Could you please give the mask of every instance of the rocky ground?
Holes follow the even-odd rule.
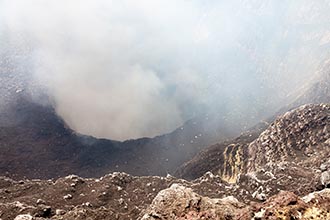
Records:
[[[330,184],[330,129],[330,104],[319,104],[317,105],[304,105],[279,117],[272,123],[259,135],[248,133],[235,140],[242,141],[223,144],[215,151],[205,151],[202,155],[212,152],[208,158],[212,166],[217,162],[218,166],[195,180],[188,181],[170,176],[164,177],[151,176],[137,177],[122,173],[113,173],[98,179],[87,179],[72,175],[63,178],[47,180],[24,180],[18,181],[5,177],[0,178],[0,220],[13,219],[17,220],[42,219],[141,219],[145,220],[154,219],[287,219],[330,219],[330,192],[327,188]],[[197,159],[192,164],[187,163],[185,171],[200,166]]]
[[[220,177],[208,173],[194,181],[190,182],[170,176],[166,177],[134,177],[124,173],[113,173],[98,179],[85,179],[73,175],[55,180],[28,180],[16,181],[4,177],[0,179],[0,220],[27,220],[31,219],[39,220],[52,219],[56,220],[91,219],[95,220],[108,219],[141,219],[145,220],[164,219],[189,219],[193,220],[204,219],[324,219],[330,218],[330,189],[325,189],[300,197],[291,192],[281,191],[263,202],[257,200],[265,199],[257,196],[255,200],[244,200],[239,192],[245,187],[238,184],[230,184],[222,181]],[[246,192],[252,197],[253,192],[246,188]]]
[[[196,181],[190,182],[170,176],[166,177],[134,177],[124,173],[114,173],[98,179],[85,179],[73,175],[55,180],[27,180],[17,181],[7,178],[1,178],[0,183],[0,217],[2,220],[9,219],[15,219],[16,216],[23,215],[30,215],[35,218],[68,219],[137,219],[141,212],[149,206],[154,201],[156,196],[161,194],[160,191],[179,184],[181,188],[187,187],[191,187],[194,191],[210,197],[219,197],[226,194],[226,190],[233,187],[224,182],[218,177],[208,174]]]

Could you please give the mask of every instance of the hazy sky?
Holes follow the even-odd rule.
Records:
[[[31,63],[27,72],[32,72],[34,80],[46,87],[55,101],[57,111],[73,129],[85,134],[120,140],[145,136],[153,136],[171,131],[188,119],[200,114],[217,112],[223,114],[244,115],[248,118],[267,114],[273,110],[291,93],[310,78],[329,53],[330,31],[329,1],[323,0],[314,1],[242,0],[233,1],[173,0],[0,0],[0,52],[10,54],[14,61],[23,50],[29,58],[23,61]]]

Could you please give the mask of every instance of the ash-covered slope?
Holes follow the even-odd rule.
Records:
[[[1,115],[7,118],[7,123],[0,126],[0,148],[1,152],[0,157],[0,169],[1,173],[22,178],[25,177],[35,178],[39,177],[48,178],[62,175],[78,170],[80,163],[77,157],[89,147],[93,147],[93,145],[88,145],[81,142],[76,134],[70,129],[64,123],[56,114],[53,108],[33,103],[24,93],[16,95],[15,100],[10,107],[7,107],[7,111],[2,111]],[[109,141],[109,149],[114,149],[114,143]],[[84,172],[90,172],[86,165]]]
[[[24,85],[13,83],[19,81],[8,76],[7,78],[1,77],[4,90],[7,92],[0,110],[0,173],[3,175],[7,174],[19,178],[27,177],[32,178],[46,178],[57,177],[73,173],[84,176],[97,177],[113,171],[122,171],[136,175],[165,175],[172,172],[185,161],[191,158],[205,146],[215,142],[211,137],[216,137],[220,140],[225,137],[231,137],[236,134],[238,129],[226,129],[226,123],[218,127],[217,135],[208,134],[205,128],[203,118],[189,121],[181,127],[171,133],[153,138],[143,138],[121,142],[95,138],[78,134],[69,128],[65,123],[56,113],[51,102],[45,94],[44,101],[40,103],[35,102],[31,95],[34,91],[26,90]],[[39,102],[42,97],[37,97]]]

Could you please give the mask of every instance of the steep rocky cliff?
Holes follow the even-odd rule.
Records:
[[[288,162],[296,163],[306,167],[319,167],[320,163],[325,162],[325,161],[329,155],[330,150],[329,146],[330,142],[330,110],[329,105],[325,104],[319,105],[305,105],[287,113],[279,117],[254,141],[248,146],[248,158],[247,171],[252,171],[266,166],[270,167],[277,164]]]
[[[204,151],[192,160],[179,169],[177,174],[187,178],[193,178],[197,176],[207,169],[220,176],[222,180],[232,183],[238,183],[245,186],[245,189],[250,193],[241,192],[241,196],[247,199],[251,199],[250,195],[255,198],[263,200],[270,196],[275,194],[281,190],[289,190],[301,195],[305,194],[323,187],[328,184],[329,142],[330,109],[328,104],[311,105],[302,106],[294,110],[290,111],[279,117],[264,131],[258,136],[258,132],[245,134],[231,142],[216,145]],[[208,162],[212,165],[207,166]]]

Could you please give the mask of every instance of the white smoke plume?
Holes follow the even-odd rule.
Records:
[[[287,94],[292,92],[311,76],[328,54],[330,29],[327,25],[329,20],[329,3],[325,1],[312,2],[305,0],[294,3],[290,1],[262,0],[249,1],[245,0],[229,1],[171,0],[12,0],[0,0],[0,41],[22,42],[16,45],[15,54],[27,47],[33,66],[33,76],[37,81],[48,89],[56,104],[56,111],[76,131],[86,134],[120,140],[145,136],[153,136],[169,132],[196,115],[207,112],[231,113],[235,117],[244,113],[264,115],[284,100]],[[7,46],[2,44],[1,51]]]

